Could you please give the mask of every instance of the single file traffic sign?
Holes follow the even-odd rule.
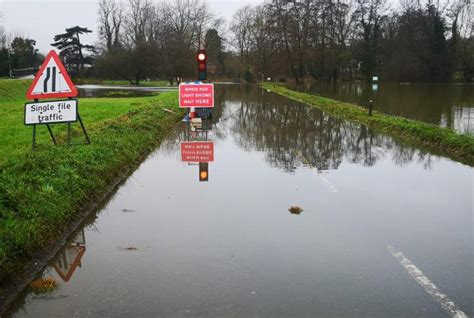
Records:
[[[76,88],[72,82],[63,64],[54,50],[51,50],[47,56],[28,91],[26,95],[28,99],[46,99],[55,98],[76,97],[78,93]]]
[[[25,125],[49,124],[58,123],[68,123],[77,121],[78,109],[78,102],[75,98],[70,100],[56,101],[39,102],[25,103]]]

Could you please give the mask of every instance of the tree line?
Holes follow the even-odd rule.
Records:
[[[99,48],[101,52],[96,61],[97,73],[102,77],[120,78],[128,80],[133,84],[137,84],[145,78],[167,78],[171,84],[182,78],[191,78],[196,71],[195,58],[196,50],[200,48],[211,48],[211,53],[215,52],[212,48],[217,48],[218,53],[210,57],[218,63],[223,63],[221,38],[217,29],[223,24],[222,20],[213,17],[204,1],[198,0],[176,0],[158,3],[147,0],[129,0],[125,5],[112,0],[101,0],[99,4],[99,31],[100,41]]]
[[[438,82],[457,81],[472,82],[474,75],[474,35],[473,6],[470,0],[400,0],[400,6],[395,9],[384,0],[268,0],[257,6],[245,6],[238,10],[228,24],[212,14],[204,0],[171,0],[159,2],[152,0],[100,0],[98,8],[98,41],[94,46],[81,43],[81,36],[92,31],[84,27],[72,27],[54,37],[53,46],[59,49],[63,60],[72,76],[123,79],[137,86],[144,79],[167,79],[172,84],[182,79],[193,80],[196,74],[195,52],[200,48],[208,49],[210,78],[242,79],[251,82],[269,77],[278,80],[291,80],[297,83],[309,80],[326,81],[353,80],[369,80],[375,75],[386,81],[411,82]],[[0,37],[0,77],[8,74],[8,63],[15,68],[35,67],[39,64],[42,57],[35,48],[35,40],[19,37],[7,43],[2,31]]]
[[[399,8],[395,10],[384,0],[278,0],[268,1],[256,6],[245,6],[237,11],[228,26],[221,20],[211,14],[205,2],[200,0],[173,0],[166,2],[154,2],[150,0],[130,0],[124,5],[112,0],[101,0],[99,7],[100,54],[96,64],[98,74],[103,77],[118,77],[126,79],[135,84],[144,78],[151,77],[167,78],[170,82],[182,78],[192,79],[195,74],[195,53],[198,48],[208,49],[211,72],[226,78],[242,78],[250,82],[268,77],[285,80],[290,79],[298,83],[308,79],[324,81],[353,80],[368,80],[377,75],[386,81],[413,82],[444,82],[453,80],[471,82],[474,76],[474,26],[471,0],[421,0],[415,1],[401,0]]]
[[[247,6],[239,10],[235,15],[231,25],[231,29],[236,40],[239,57],[244,65],[255,73],[289,76],[299,83],[306,77],[327,81],[363,79],[367,80],[376,75],[381,76],[383,80],[398,81],[449,81],[453,79],[472,81],[474,74],[474,49],[472,5],[470,0],[456,0],[448,2],[431,0],[423,1],[402,0],[398,10],[392,10],[385,0],[355,0],[283,1],[279,0],[257,6]]]
[[[35,73],[46,57],[36,48],[36,41],[32,39],[18,35],[9,40],[2,27],[0,27],[0,77],[16,77]],[[96,54],[95,46],[82,44],[80,38],[81,34],[90,33],[93,31],[77,26],[76,27],[66,28],[65,33],[58,34],[54,38],[54,43],[50,44],[59,50],[59,54],[69,73],[74,76],[82,76],[87,75],[85,68],[86,65],[92,66],[94,63],[94,56],[85,54],[88,52]]]
[[[2,25],[0,23],[0,77],[6,77],[14,74],[10,74],[13,69],[19,69],[34,68],[38,66],[44,58],[35,47],[37,42],[35,40],[20,36],[16,36],[11,39],[8,37]]]

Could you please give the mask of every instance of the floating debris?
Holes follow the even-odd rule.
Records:
[[[135,212],[135,210],[123,209],[122,208],[122,212],[125,213],[130,213]]]
[[[123,250],[130,251],[136,251],[140,250],[136,247],[125,247],[127,248],[123,248]]]
[[[174,114],[179,114],[174,111],[170,110],[166,108],[162,108],[163,111]]]
[[[29,286],[32,292],[37,295],[43,294],[50,293],[54,291],[59,288],[60,285],[56,282],[56,280],[50,277],[48,278],[41,278],[31,282]]]
[[[289,209],[290,213],[293,214],[299,215],[300,214],[304,211],[303,210],[301,207],[297,206],[291,206]]]

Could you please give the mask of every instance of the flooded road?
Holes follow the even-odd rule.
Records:
[[[459,132],[474,134],[474,84],[416,84],[378,83],[378,90],[374,92],[371,85],[363,83],[339,83],[335,84],[323,83],[310,85],[297,87],[298,90],[320,95],[326,97],[356,104],[367,107],[369,100],[373,99],[375,109],[384,113],[400,116],[426,122],[453,129]]]
[[[38,278],[52,279],[58,284],[50,294],[30,289],[23,294],[7,317],[373,317],[450,317],[474,314],[473,189],[473,168],[401,144],[389,137],[375,133],[362,126],[329,117],[319,111],[249,86],[217,86],[216,110],[211,124],[191,128],[181,122],[170,136],[133,174],[119,189],[102,210],[88,221]],[[190,147],[188,141],[211,141],[213,146],[200,154],[181,153]],[[196,163],[182,162],[195,155],[209,158],[207,170]],[[300,214],[289,213],[290,206],[303,208]],[[199,182],[202,171],[208,171],[207,181]]]

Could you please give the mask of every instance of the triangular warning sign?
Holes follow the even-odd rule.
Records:
[[[70,78],[65,68],[56,52],[54,50],[50,51],[35,78],[26,95],[28,99],[45,99],[52,98],[77,97],[77,90]]]

